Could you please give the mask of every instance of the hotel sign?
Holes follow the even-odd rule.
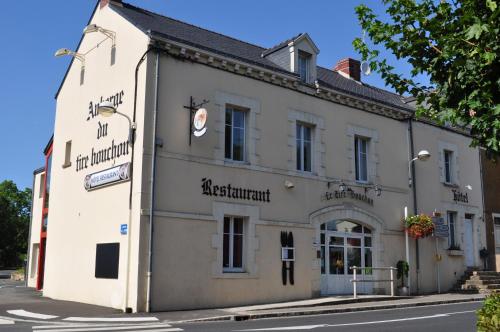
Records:
[[[84,188],[88,191],[104,186],[130,180],[131,163],[126,163],[121,165],[117,166],[101,171],[87,175],[84,180]]]
[[[467,193],[463,193],[458,190],[452,189],[453,197],[454,202],[458,203],[460,202],[464,203],[468,203],[468,195]]]

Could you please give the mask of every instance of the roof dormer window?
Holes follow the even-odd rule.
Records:
[[[308,82],[309,80],[310,67],[311,59],[311,54],[301,51],[299,51],[298,62],[298,72],[300,76],[301,81],[304,82]]]
[[[316,61],[319,50],[307,33],[302,33],[275,46],[266,50],[262,54],[262,56],[282,68],[298,76],[298,77],[302,83],[310,84],[317,79],[317,70]]]

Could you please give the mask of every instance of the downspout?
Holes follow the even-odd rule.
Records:
[[[151,303],[151,294],[152,272],[152,266],[154,223],[154,213],[155,191],[156,160],[156,150],[157,146],[156,137],[157,128],[158,98],[159,72],[160,63],[159,60],[159,52],[157,49],[156,54],[156,69],[155,78],[154,97],[155,103],[152,122],[153,131],[152,136],[152,160],[151,164],[150,197],[149,220],[149,240],[148,261],[147,284],[147,312],[152,312]]]
[[[411,163],[411,175],[412,179],[411,183],[413,200],[413,210],[414,216],[418,214],[417,196],[416,185],[417,181],[416,180],[415,163]],[[415,239],[416,261],[416,293],[419,294],[419,277],[420,270],[419,247],[419,243],[418,239]],[[411,115],[408,119],[409,144],[411,158],[414,158],[415,154],[414,147],[413,128],[412,124],[413,118]]]

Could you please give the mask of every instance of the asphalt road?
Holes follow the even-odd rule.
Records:
[[[466,303],[409,308],[347,313],[310,316],[294,317],[275,319],[267,319],[239,322],[217,322],[175,325],[175,327],[181,328],[185,331],[202,331],[206,332],[215,331],[310,331],[316,332],[331,331],[399,331],[410,332],[414,331],[465,332],[475,331],[476,318],[474,313],[483,304],[477,303]]]
[[[12,324],[2,324],[2,320],[7,322],[10,317],[0,316],[0,331],[74,332],[93,331],[125,331],[164,332],[187,331],[197,332],[246,331],[311,331],[315,332],[332,331],[402,331],[406,332],[419,331],[459,332],[464,331],[475,331],[475,312],[482,304],[478,302],[408,308],[310,316],[254,320],[238,322],[228,321],[193,323],[175,324],[163,322],[145,323],[140,324],[84,323],[45,322],[38,320],[23,319],[11,320]]]

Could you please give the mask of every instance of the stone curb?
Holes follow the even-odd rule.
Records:
[[[243,314],[229,315],[209,317],[197,319],[177,321],[167,321],[171,323],[192,323],[199,322],[222,321],[228,320],[239,321],[261,319],[270,318],[315,315],[340,313],[377,310],[403,308],[416,307],[430,305],[436,305],[473,302],[480,302],[484,300],[484,298],[471,298],[469,299],[459,299],[435,301],[428,301],[413,303],[390,304],[375,306],[368,306],[348,308],[332,308],[316,310],[282,312],[275,312],[251,314]]]

